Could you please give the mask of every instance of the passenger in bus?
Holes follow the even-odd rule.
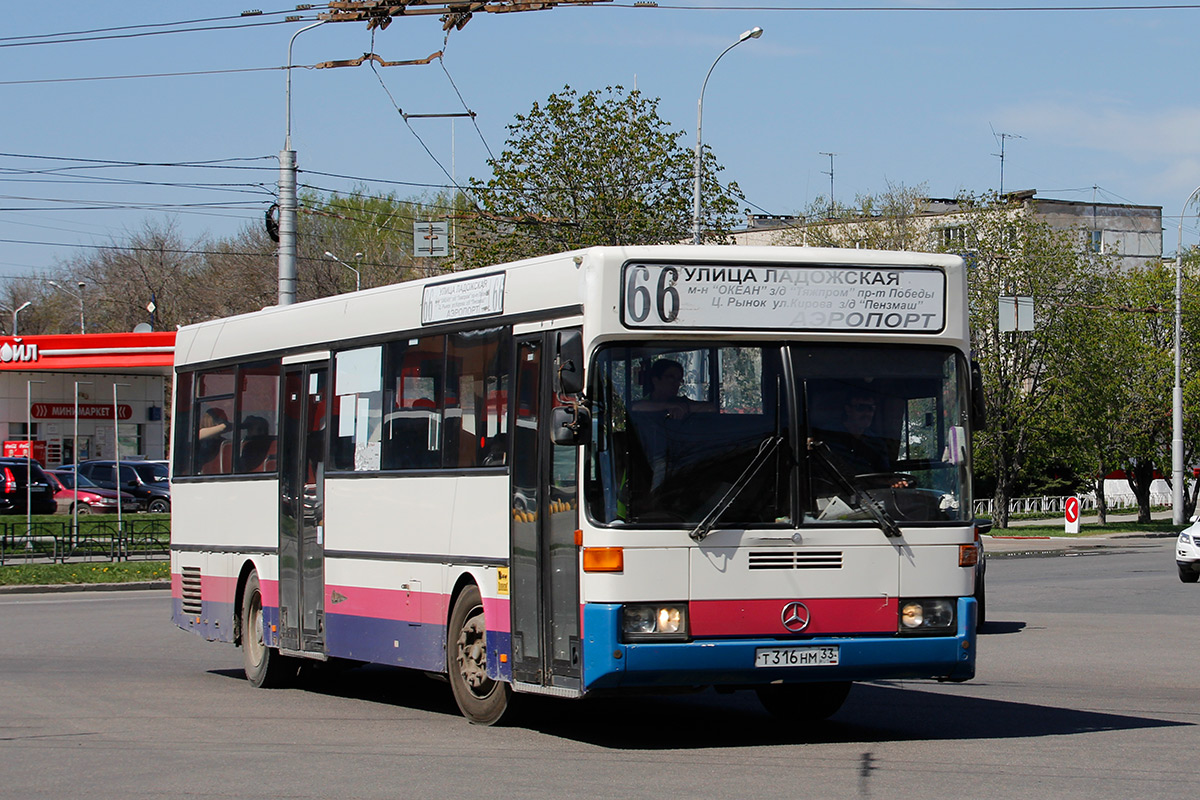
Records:
[[[683,383],[684,370],[682,364],[675,360],[661,357],[653,363],[649,371],[649,392],[645,398],[634,403],[632,410],[642,412],[665,412],[666,419],[686,419],[693,413],[711,412],[715,410],[711,404],[699,402],[679,394]]]
[[[238,472],[256,472],[263,471],[263,465],[271,449],[273,441],[269,434],[269,425],[265,418],[255,415],[251,415],[244,418],[242,422],[242,441],[239,456]]]
[[[225,442],[224,434],[232,428],[232,424],[223,409],[216,407],[210,407],[201,416],[197,437],[196,460],[198,471],[206,472],[205,467],[211,463],[219,463],[222,447]]]

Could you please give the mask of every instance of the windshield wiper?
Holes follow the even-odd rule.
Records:
[[[762,441],[754,457],[714,508],[709,512],[688,535],[697,542],[703,541],[712,530],[720,516],[727,510],[783,442],[785,437],[773,434]]]
[[[902,536],[902,530],[887,512],[884,506],[867,490],[856,486],[837,468],[828,445],[824,441],[808,438],[808,450],[821,460],[856,507],[865,508],[878,523],[885,535],[890,538],[898,538]]]

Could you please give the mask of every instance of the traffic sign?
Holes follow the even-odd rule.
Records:
[[[1072,496],[1067,498],[1064,506],[1065,532],[1071,534],[1078,534],[1080,530],[1080,502],[1078,496]]]

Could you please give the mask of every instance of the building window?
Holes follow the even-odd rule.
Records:
[[[26,423],[22,422],[10,422],[8,425],[8,440],[23,440],[27,438],[26,427]],[[32,427],[33,439],[38,439],[38,423],[33,423]]]
[[[965,243],[965,232],[963,226],[948,226],[950,227],[941,228],[936,231],[938,238],[938,244],[943,248],[948,249],[961,248]]]

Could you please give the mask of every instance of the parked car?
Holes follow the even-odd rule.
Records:
[[[1176,560],[1180,581],[1187,583],[1194,583],[1200,580],[1200,518],[1196,518],[1190,526],[1179,533],[1176,548]]]
[[[52,486],[49,478],[36,461],[29,462],[24,458],[0,458],[0,514],[26,514],[28,509],[35,514],[53,514],[56,509]]]
[[[78,490],[76,494],[73,469],[61,470],[47,470],[47,474],[56,490],[54,496],[57,506],[57,512],[66,514],[115,513],[118,509],[118,491],[97,486],[82,474],[79,475]],[[121,492],[121,510],[133,512],[142,510],[145,506],[144,502],[128,492]],[[75,506],[76,495],[80,504],[76,512]]]
[[[77,464],[77,470],[99,487],[119,490],[133,495],[145,503],[145,510],[156,513],[164,513],[170,510],[170,493],[169,470],[165,464],[145,461],[124,460],[120,461],[120,480],[118,485],[115,460],[92,460]]]

